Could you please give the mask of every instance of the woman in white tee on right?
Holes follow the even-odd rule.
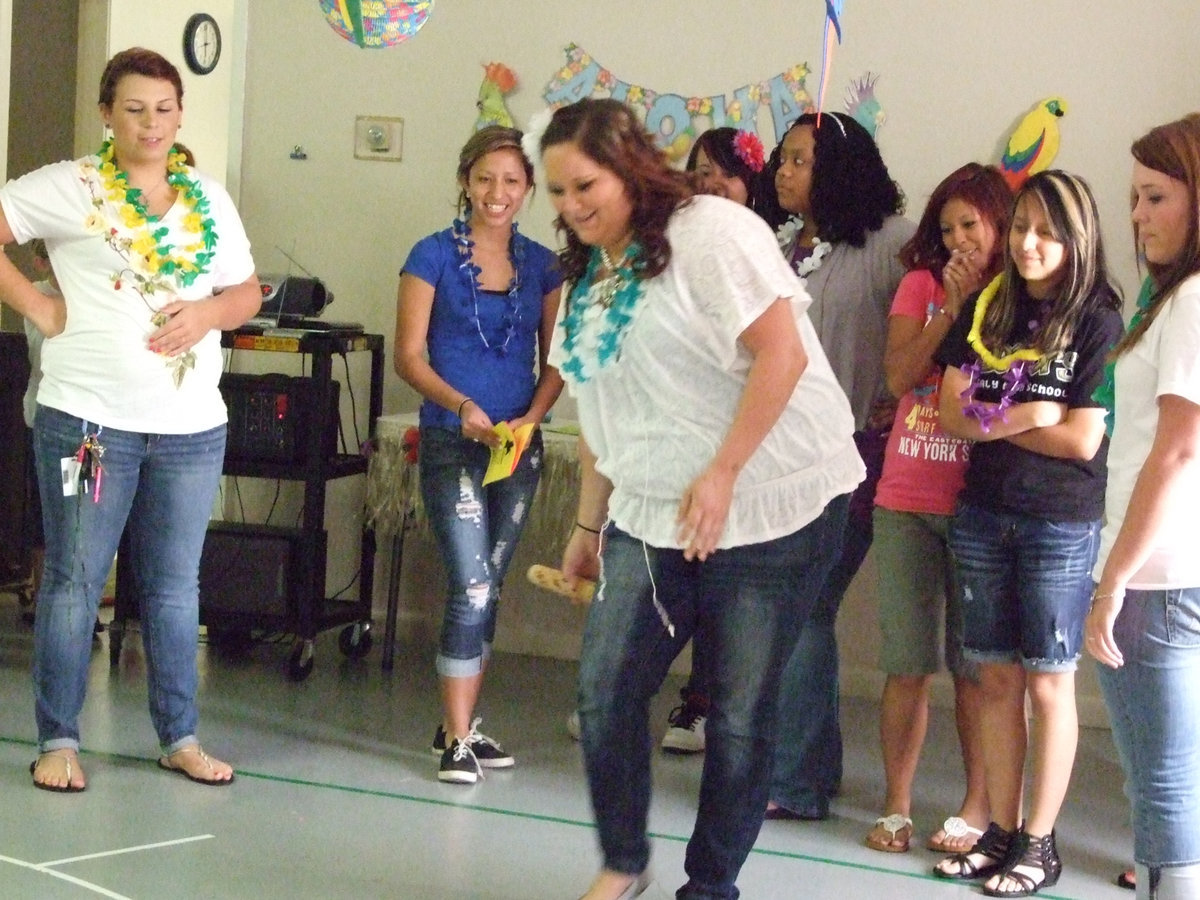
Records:
[[[1196,553],[1200,524],[1200,368],[1200,114],[1156,127],[1133,144],[1132,217],[1136,240],[1156,289],[1115,350],[1115,422],[1109,457],[1105,520],[1095,572],[1098,581],[1085,628],[1085,648],[1101,663],[1100,680],[1132,803],[1137,897],[1165,900],[1200,897],[1200,703],[1200,554]]]

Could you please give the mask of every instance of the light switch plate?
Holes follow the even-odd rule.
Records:
[[[358,159],[385,161],[400,161],[402,157],[403,119],[399,117],[367,116],[357,116],[355,122],[354,145],[354,156]]]

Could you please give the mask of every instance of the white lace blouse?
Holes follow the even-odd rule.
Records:
[[[737,339],[778,297],[790,297],[809,362],[784,412],[738,476],[729,517],[718,547],[727,548],[770,540],[795,532],[816,518],[831,498],[853,490],[865,473],[852,439],[854,424],[849,405],[831,370],[805,310],[811,300],[778,250],[774,234],[757,215],[734,202],[700,195],[674,214],[667,229],[672,249],[671,263],[660,275],[647,281],[617,358],[582,383],[566,382],[578,404],[582,435],[597,458],[597,470],[613,483],[608,516],[624,531],[657,547],[678,547],[676,518],[682,493],[710,462],[730,425],[744,389],[752,357]],[[550,354],[550,364],[562,366],[563,304]]]

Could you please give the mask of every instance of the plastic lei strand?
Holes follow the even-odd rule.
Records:
[[[978,298],[967,339],[969,344],[979,358],[974,364],[962,366],[962,371],[968,378],[967,387],[958,395],[963,402],[963,415],[979,422],[981,430],[986,434],[996,420],[1004,421],[1007,409],[1013,404],[1013,397],[1028,381],[1029,365],[1041,358],[1042,354],[1034,348],[1024,348],[999,357],[990,352],[981,339],[981,329],[988,307],[998,292],[1002,282],[1002,276],[998,275],[984,289]],[[1004,372],[1004,386],[1000,400],[994,404],[985,404],[974,399],[984,364],[991,371]]]

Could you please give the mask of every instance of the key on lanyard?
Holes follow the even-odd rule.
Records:
[[[101,486],[103,474],[101,459],[105,449],[99,440],[99,431],[86,435],[76,454],[76,460],[80,463],[79,474],[79,485],[81,493],[85,494],[92,488],[93,501],[98,503],[100,499]]]

